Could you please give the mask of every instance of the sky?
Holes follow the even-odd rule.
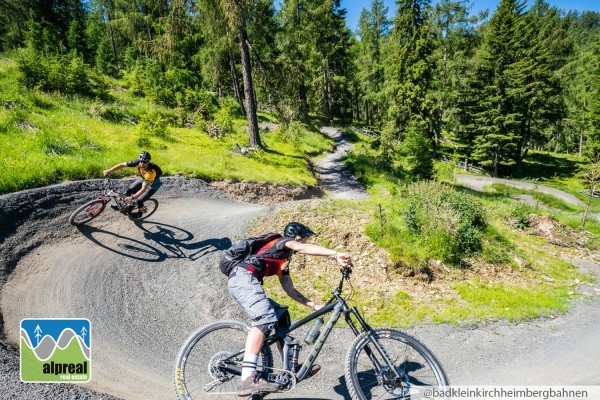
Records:
[[[546,0],[547,3],[562,10],[592,11],[600,12],[600,0]],[[358,19],[363,8],[370,9],[371,4],[371,0],[341,0],[341,7],[347,9],[347,24],[353,32],[356,28]],[[490,16],[496,9],[501,0],[471,0],[472,7],[471,14],[475,14],[486,9],[490,9]],[[389,7],[390,17],[394,15],[396,2],[395,0],[384,0],[385,7]],[[528,7],[534,3],[534,0],[527,0]],[[435,4],[435,0],[431,1]]]

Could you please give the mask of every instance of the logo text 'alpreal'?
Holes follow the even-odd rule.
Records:
[[[88,382],[91,378],[91,328],[89,320],[85,319],[23,319],[21,323],[21,380],[25,382]]]

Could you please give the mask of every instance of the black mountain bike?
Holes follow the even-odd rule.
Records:
[[[105,189],[97,197],[81,206],[70,215],[69,219],[69,223],[75,226],[84,224],[90,221],[99,215],[106,207],[110,201],[112,208],[127,216],[132,220],[141,220],[147,218],[155,212],[158,206],[158,201],[152,198],[144,201],[143,213],[139,214],[135,203],[130,201],[125,201],[122,193],[118,192],[114,184],[110,178],[105,178],[104,183]]]
[[[345,280],[349,281],[351,269],[347,267],[341,269],[342,277],[331,298],[323,308],[291,325],[279,324],[275,332],[267,338],[259,356],[258,371],[262,378],[280,385],[280,393],[292,390],[296,384],[309,376],[313,364],[337,321],[343,316],[350,329],[356,337],[346,355],[345,380],[350,396],[355,400],[378,399],[410,399],[430,388],[441,388],[448,385],[448,380],[440,363],[427,347],[414,338],[396,329],[372,328],[363,318],[356,307],[350,307],[342,297],[342,288]],[[178,398],[184,400],[209,398],[209,394],[229,395],[234,396],[241,371],[245,340],[250,327],[238,321],[227,320],[215,322],[202,327],[190,336],[179,352],[175,367],[175,384]],[[297,329],[312,321],[324,321],[321,317],[330,313],[329,318],[324,323],[303,363],[297,364],[301,346],[300,342],[290,335]],[[273,368],[273,352],[272,345],[279,343],[286,357],[281,357],[282,368]],[[252,399],[261,399],[263,394],[257,393],[252,395]]]

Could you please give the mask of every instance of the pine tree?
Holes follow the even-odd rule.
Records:
[[[257,108],[252,75],[252,69],[249,45],[249,40],[247,32],[247,20],[249,16],[249,8],[246,0],[220,0],[220,5],[227,22],[229,30],[238,39],[239,48],[241,59],[244,94],[249,135],[249,142],[251,147],[259,148],[263,147],[258,129]]]
[[[410,125],[412,131],[422,135],[429,144],[433,137],[435,121],[435,104],[428,96],[434,71],[432,56],[434,49],[434,44],[431,25],[427,11],[429,1],[402,0],[397,2],[398,8],[394,24],[387,47],[386,70],[388,113],[388,124],[382,136],[383,157],[390,160],[395,157],[393,153],[399,151],[399,145],[404,139],[405,132]],[[420,177],[426,177],[432,174],[432,170],[427,173],[420,171]]]
[[[436,49],[434,55],[438,73],[434,75],[433,90],[431,94],[438,105],[436,112],[436,122],[434,126],[433,137],[434,154],[436,153],[445,130],[456,131],[462,127],[456,123],[456,118],[449,118],[461,110],[457,106],[457,96],[460,83],[467,71],[467,64],[468,57],[472,57],[476,43],[474,25],[477,20],[473,17],[469,17],[465,1],[442,0],[436,4],[433,17],[433,23],[435,31]]]
[[[388,35],[391,22],[387,19],[388,8],[384,6],[383,0],[372,0],[370,10],[362,9],[358,24],[358,35],[360,39],[357,46],[356,64],[357,68],[357,78],[360,91],[360,99],[367,124],[381,128],[383,121],[382,115],[386,107],[384,89],[385,84],[383,47]]]
[[[514,0],[502,0],[497,10],[491,18],[481,53],[481,59],[479,67],[478,85],[482,88],[478,95],[479,108],[474,115],[474,122],[479,126],[477,136],[474,141],[475,145],[474,157],[480,165],[491,168],[494,176],[498,176],[501,168],[516,165],[515,155],[520,139],[519,135],[522,121],[522,116],[517,108],[513,107],[513,103],[520,100],[512,90],[510,79],[511,66],[518,61],[523,49],[519,45],[520,30],[521,26],[520,21],[524,5]]]

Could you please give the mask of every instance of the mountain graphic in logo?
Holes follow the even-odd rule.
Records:
[[[89,320],[85,319],[23,319],[21,323],[20,335],[21,373],[21,380],[25,382],[88,382],[91,377],[91,328]]]

